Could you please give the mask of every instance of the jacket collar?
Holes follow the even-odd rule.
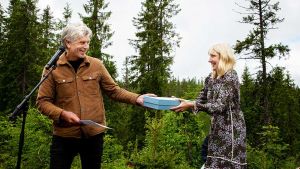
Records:
[[[58,61],[57,60],[57,65],[68,65],[69,63],[66,57],[66,52],[64,52],[60,57]],[[91,63],[90,62],[89,56],[85,55],[84,60],[83,62],[87,65]]]

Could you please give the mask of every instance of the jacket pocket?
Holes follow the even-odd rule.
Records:
[[[75,94],[74,82],[74,78],[66,78],[62,79],[57,79],[55,80],[57,85],[56,86],[57,96],[60,98],[69,97],[73,97]]]
[[[82,76],[83,83],[84,89],[87,94],[98,94],[100,89],[99,88],[99,84],[97,78],[98,77],[95,73],[94,75],[84,76]]]

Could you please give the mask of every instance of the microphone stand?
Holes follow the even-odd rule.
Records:
[[[20,169],[21,163],[23,144],[24,146],[24,138],[25,124],[28,108],[29,102],[28,104],[29,99],[31,96],[35,91],[48,77],[51,72],[56,68],[56,64],[54,64],[47,70],[49,70],[42,78],[40,81],[32,90],[28,95],[26,95],[22,102],[17,106],[12,114],[9,118],[10,120],[14,121],[18,115],[19,116],[22,112],[23,114],[22,126],[19,139],[19,144],[18,157],[17,162],[16,169]]]

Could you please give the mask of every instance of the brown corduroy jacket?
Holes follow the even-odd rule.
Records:
[[[58,136],[79,138],[83,136],[88,137],[104,132],[104,128],[92,126],[70,126],[60,119],[60,115],[63,110],[74,112],[81,120],[92,120],[101,124],[106,125],[105,114],[102,91],[114,100],[132,104],[136,104],[136,101],[138,94],[133,93],[119,87],[114,81],[106,69],[102,62],[98,59],[89,56],[85,56],[84,60],[79,67],[76,74],[72,66],[67,60],[64,53],[57,62],[57,67],[41,85],[38,91],[37,102],[37,106],[40,112],[53,120],[53,134]],[[43,74],[45,74],[47,70],[44,70]]]

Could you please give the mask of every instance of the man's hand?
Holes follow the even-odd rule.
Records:
[[[136,101],[136,103],[142,106],[144,106],[144,96],[157,97],[157,95],[149,93],[148,94],[144,94],[139,96]]]
[[[61,119],[70,124],[74,125],[78,125],[80,124],[80,120],[79,118],[75,113],[68,111],[63,110],[60,116]]]

